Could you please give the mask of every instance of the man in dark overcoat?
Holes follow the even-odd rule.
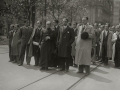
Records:
[[[28,42],[32,33],[33,29],[33,28],[29,26],[29,22],[25,22],[25,26],[21,27],[20,30],[20,35],[21,37],[19,42],[21,42],[20,50],[19,59],[19,63],[20,61],[19,66],[23,65],[25,53],[26,50],[26,61],[28,66],[30,64],[27,62],[31,60],[28,60],[32,58],[28,56],[29,48],[30,44]]]
[[[13,59],[14,59],[13,63],[20,63],[18,62],[19,56],[20,47],[20,43],[18,43],[18,42],[20,38],[19,32],[20,28],[19,30],[19,25],[17,24],[14,25],[14,29],[13,38],[11,44],[12,50],[11,54],[13,55]]]
[[[54,66],[57,67],[58,66],[59,68],[60,65],[58,55],[58,47],[57,49],[58,45],[58,34],[60,29],[59,22],[58,20],[54,20],[53,22],[54,26],[53,30],[54,29],[55,36],[56,40],[55,38],[55,45],[54,43],[55,47],[55,53],[53,54]]]
[[[10,26],[10,30],[8,34],[9,40],[9,58],[10,58],[9,62],[13,61],[13,56],[11,54],[11,44],[13,36],[14,29],[14,25],[12,23]]]
[[[65,70],[65,72],[68,72],[69,70],[69,62],[71,55],[71,45],[74,41],[75,39],[74,30],[67,25],[68,23],[68,19],[64,18],[63,21],[63,25],[61,29],[60,28],[59,38],[58,53],[59,58],[60,56],[61,67],[62,67],[61,71]]]

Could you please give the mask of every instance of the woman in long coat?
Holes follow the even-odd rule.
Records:
[[[40,68],[41,66],[40,70],[47,70],[49,66],[50,67],[51,67],[55,66],[53,65],[54,63],[51,58],[52,58],[52,54],[54,53],[55,49],[55,44],[54,46],[55,40],[54,30],[53,32],[51,28],[50,29],[51,23],[49,20],[46,24],[46,28],[47,27],[43,32],[42,42],[41,47],[41,51],[40,64]]]
[[[13,34],[13,38],[11,43],[12,49],[12,53],[10,54],[12,54],[14,59],[14,63],[20,63],[18,61],[20,49],[20,43],[18,42],[20,38],[19,30],[20,32],[20,30],[18,25],[15,25],[15,29]]]

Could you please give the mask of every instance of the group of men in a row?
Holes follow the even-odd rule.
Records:
[[[109,26],[111,25],[107,23],[105,25],[97,24],[96,23],[92,26],[94,26],[95,36],[96,37],[95,42],[93,45],[97,47],[95,49],[96,53],[96,57],[93,61],[94,64],[94,60],[100,59],[101,60],[99,61],[104,63],[104,65],[108,65],[108,60],[110,60],[114,61],[115,65],[116,68],[120,68],[120,57],[119,59],[120,54],[119,51],[120,53],[119,41],[120,29],[120,25],[113,26]]]
[[[113,34],[114,33],[110,30],[110,26],[107,22],[105,25],[97,25],[96,22],[93,26],[88,23],[88,17],[83,17],[82,20],[82,25],[78,25],[75,21],[71,26],[68,22],[68,19],[64,18],[61,27],[58,20],[54,20],[52,24],[53,24],[53,28],[51,28],[51,22],[49,21],[46,22],[46,28],[43,28],[42,23],[41,21],[37,21],[37,27],[33,29],[33,28],[29,26],[28,22],[26,22],[24,26],[20,27],[16,24],[10,26],[11,29],[9,33],[9,51],[10,61],[12,61],[16,63],[18,63],[19,66],[23,65],[25,54],[26,51],[26,59],[27,65],[30,65],[30,61],[32,56],[34,56],[35,62],[35,66],[39,65],[41,70],[47,70],[49,66],[50,67],[60,67],[60,71],[63,71],[68,72],[71,65],[78,66],[78,73],[83,73],[85,68],[86,73],[89,74],[90,72],[90,68],[91,62],[95,63],[96,60],[101,60],[106,66],[108,63],[108,61],[112,56],[114,53],[115,61],[115,65],[116,67],[120,67],[119,49],[119,28],[120,27],[116,26],[117,31]],[[112,48],[113,44],[115,46],[114,51]],[[116,34],[117,38],[114,38]]]

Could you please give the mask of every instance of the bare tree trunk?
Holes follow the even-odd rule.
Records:
[[[47,0],[45,0],[45,2],[44,13],[45,19],[44,17],[45,21],[44,19],[45,28],[46,26],[46,15],[47,11],[46,6],[47,8],[46,3],[47,5]]]

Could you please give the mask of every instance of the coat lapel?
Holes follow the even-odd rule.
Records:
[[[67,32],[68,28],[68,25],[65,29],[65,31],[63,27],[63,30],[62,35],[63,35]]]

